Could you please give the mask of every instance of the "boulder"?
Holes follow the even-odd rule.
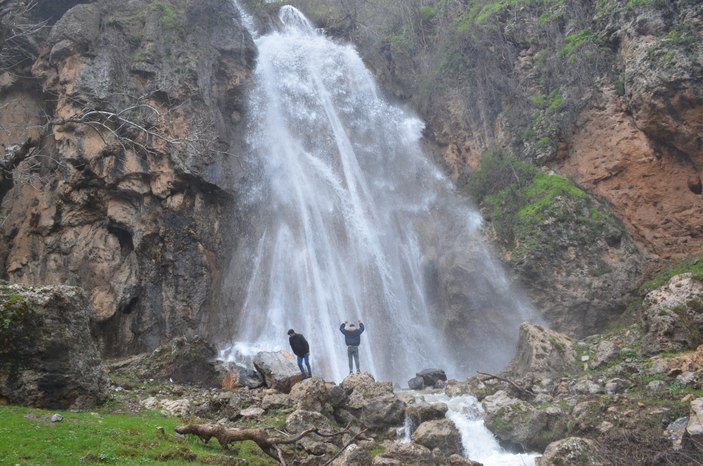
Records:
[[[359,409],[363,408],[367,401],[379,397],[393,394],[392,382],[377,382],[368,374],[363,374],[355,374],[347,376],[340,384],[347,394],[347,399],[346,406],[353,409]]]
[[[173,416],[184,417],[190,415],[190,401],[187,399],[180,399],[176,400],[162,400],[158,402],[158,407],[162,408],[161,413],[166,416]]]
[[[67,286],[46,286],[0,285],[0,402],[54,409],[86,409],[102,403],[108,396],[109,379],[103,366],[98,349],[91,337],[89,305],[81,289]]]
[[[122,385],[134,386],[151,379],[162,382],[166,381],[209,388],[219,387],[223,385],[223,375],[218,363],[215,359],[217,350],[200,336],[190,337],[178,337],[148,353],[144,353],[127,358],[110,361],[108,367],[115,382]]]
[[[691,372],[700,371],[703,367],[703,344],[696,349],[696,351],[683,354],[673,357],[665,361],[666,367],[667,368],[661,372],[667,372],[671,374],[678,373]]]
[[[290,393],[293,384],[303,379],[294,358],[290,353],[284,352],[260,352],[256,354],[253,362],[255,367],[263,377],[266,386],[287,394]]]
[[[223,372],[222,379],[222,388],[231,389],[244,387],[249,388],[258,388],[264,385],[264,380],[261,374],[253,368],[248,368],[239,364],[223,364],[218,368]]]
[[[332,466],[367,466],[373,462],[369,453],[366,449],[362,448],[355,444],[350,444],[339,457],[332,462]]]
[[[406,409],[406,415],[410,422],[411,433],[422,423],[427,421],[444,419],[448,410],[448,406],[444,403],[417,403],[408,406]]]
[[[296,410],[287,417],[285,425],[286,431],[292,434],[298,434],[309,428],[315,427],[319,429],[323,432],[331,432],[334,430],[326,417],[319,413],[310,411]],[[296,443],[301,446],[309,453],[314,455],[335,454],[339,449],[342,440],[340,436],[329,438],[325,438],[319,435],[313,433],[304,437]]]
[[[546,376],[558,374],[575,368],[576,362],[576,354],[573,340],[567,336],[541,326],[529,323],[523,323],[520,328],[516,357],[508,364],[508,371],[518,376],[523,377],[527,375]]]
[[[576,437],[571,437],[550,443],[545,450],[544,454],[536,460],[536,466],[603,466],[610,463],[603,460],[594,442],[587,439]]]
[[[452,454],[447,459],[449,466],[483,466],[483,464],[473,460],[465,458],[457,454]]]
[[[285,394],[279,393],[275,393],[273,394],[266,394],[263,398],[261,402],[261,407],[266,410],[273,409],[289,408],[293,406],[293,401],[290,396]]]
[[[672,351],[678,351],[695,348],[703,342],[703,282],[696,279],[691,273],[673,276],[667,284],[648,293],[645,297],[641,314],[646,333],[642,342],[641,352],[645,355],[652,355],[663,352]]]
[[[454,454],[461,454],[462,450],[461,436],[458,430],[452,421],[448,419],[441,419],[424,422],[419,426],[412,436],[412,440],[417,443],[426,447],[432,451],[436,448],[439,449],[444,457],[448,457]]]
[[[683,417],[675,420],[670,423],[666,428],[664,433],[666,437],[672,442],[672,448],[676,450],[681,449],[682,442],[685,434],[686,434],[686,429],[688,422],[688,417]]]
[[[697,398],[691,401],[689,414],[683,441],[684,444],[703,445],[703,398]]]
[[[310,411],[296,410],[287,417],[285,424],[286,431],[292,434],[298,434],[311,427],[317,427],[324,431],[331,432],[332,428],[330,422],[326,417],[319,413]]]
[[[439,385],[444,386],[446,383],[447,377],[443,369],[437,369],[431,368],[429,369],[424,369],[416,374],[416,376],[422,379],[425,387],[435,387]]]
[[[419,466],[430,466],[435,464],[431,450],[421,444],[415,443],[409,443],[401,444],[393,442],[389,444],[383,453],[375,457],[372,464],[376,466],[385,465],[397,465],[401,466],[413,464]]]
[[[425,388],[424,380],[420,377],[416,376],[408,381],[408,388],[412,390],[421,390]]]
[[[362,408],[360,418],[363,424],[372,430],[381,431],[391,427],[401,426],[404,422],[406,404],[393,394],[389,394],[368,400]]]
[[[328,395],[328,389],[324,380],[318,377],[312,377],[294,385],[290,392],[290,397],[294,403],[296,408],[300,410],[320,412],[327,401]]]
[[[343,405],[335,411],[335,416],[339,419],[348,419],[349,414],[358,418],[365,425],[371,429],[379,431],[388,428],[402,425],[405,418],[406,403],[398,398],[393,391],[392,382],[377,382],[368,374],[354,374],[346,377],[340,385],[347,395]]]
[[[532,405],[521,400],[509,397],[506,392],[501,390],[483,399],[482,404],[485,411],[485,425],[503,442],[527,450],[542,450],[550,443],[564,437],[568,431],[569,417],[559,407],[553,406],[542,409],[537,409]]]

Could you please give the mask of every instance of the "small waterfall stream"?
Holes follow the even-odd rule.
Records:
[[[237,318],[221,323],[221,331],[229,336],[220,348],[223,360],[244,360],[259,351],[289,350],[286,332],[292,327],[310,341],[313,374],[338,382],[348,373],[346,347],[338,328],[341,322],[362,320],[367,325],[360,348],[361,368],[378,379],[404,384],[422,368],[441,367],[450,377],[463,378],[479,370],[499,369],[512,356],[520,322],[536,319],[530,306],[517,294],[480,237],[481,216],[429,159],[420,145],[424,123],[410,112],[381,98],[371,75],[352,45],[333,42],[316,30],[297,9],[286,5],[280,9],[278,30],[256,37],[258,57],[249,105],[250,186],[241,203],[250,212],[251,234],[241,241],[230,270],[230,295]]]
[[[486,428],[482,417],[483,409],[480,403],[474,396],[468,395],[450,397],[443,393],[435,394],[417,394],[416,399],[429,403],[444,403],[449,407],[446,417],[455,424],[461,435],[464,456],[487,466],[533,466],[538,453],[512,453],[502,448],[493,434]],[[407,436],[409,441],[409,432]]]

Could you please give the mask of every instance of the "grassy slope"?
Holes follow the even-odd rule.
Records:
[[[43,465],[70,465],[92,463],[129,465],[136,464],[244,464],[237,459],[242,458],[250,465],[271,465],[276,463],[264,456],[253,442],[245,442],[238,444],[228,451],[222,449],[214,439],[205,445],[195,437],[189,436],[184,438],[174,435],[174,427],[184,422],[177,417],[165,417],[157,411],[144,411],[126,414],[110,414],[108,406],[97,412],[70,412],[52,411],[12,406],[0,406],[0,464]],[[55,412],[64,416],[63,421],[52,423],[50,419]],[[164,433],[160,433],[159,427],[164,428]]]

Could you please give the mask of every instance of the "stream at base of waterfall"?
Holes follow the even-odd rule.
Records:
[[[541,456],[537,453],[513,453],[503,449],[493,434],[485,427],[483,417],[483,409],[480,402],[473,396],[469,395],[450,397],[444,393],[431,393],[411,392],[418,402],[447,404],[448,410],[445,417],[452,421],[460,432],[463,450],[463,456],[486,466],[534,466],[536,457]],[[406,420],[402,441],[406,442],[410,441],[410,433],[411,427]]]

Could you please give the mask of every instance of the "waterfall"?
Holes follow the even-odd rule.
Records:
[[[517,294],[480,237],[481,216],[431,161],[420,145],[424,123],[409,111],[384,99],[353,46],[328,40],[295,7],[283,6],[279,12],[280,28],[256,38],[258,60],[248,106],[249,188],[240,200],[250,223],[248,235],[240,241],[228,276],[234,320],[222,320],[220,332],[227,335],[220,349],[223,360],[243,360],[262,350],[289,350],[286,332],[291,327],[310,341],[313,374],[338,382],[348,373],[345,342],[338,328],[342,321],[363,321],[367,329],[361,337],[360,367],[378,379],[404,383],[422,368],[441,367],[451,377],[465,377],[480,369],[496,369],[505,364],[513,353],[520,322],[535,318],[531,307]]]

